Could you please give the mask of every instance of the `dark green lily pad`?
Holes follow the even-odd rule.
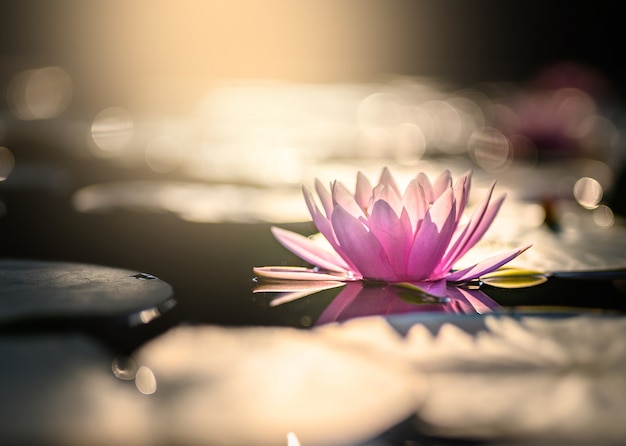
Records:
[[[31,319],[63,317],[129,317],[136,315],[139,321],[144,322],[158,314],[158,310],[173,305],[173,290],[169,284],[149,274],[117,268],[79,263],[10,259],[0,259],[0,323]]]

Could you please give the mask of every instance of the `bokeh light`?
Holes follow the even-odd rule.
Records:
[[[71,77],[63,68],[56,66],[46,67],[21,71],[14,77],[8,88],[7,99],[13,113],[19,120],[41,120],[55,118],[65,111],[72,98],[73,88]]]
[[[590,209],[595,209],[601,202],[603,195],[603,189],[599,182],[596,179],[588,177],[584,177],[577,180],[574,186],[573,191],[574,197],[579,204],[585,208]]]
[[[99,151],[95,153],[106,156],[109,155],[115,156],[128,145],[132,138],[134,133],[134,122],[129,112],[121,107],[110,107],[99,112],[95,117],[91,125],[91,137]]]
[[[0,147],[0,181],[3,181],[7,179],[13,170],[15,163],[14,155],[8,148],[4,147]]]
[[[245,187],[225,184],[211,185],[200,183],[180,182],[132,181],[95,184],[79,189],[73,196],[73,208],[80,212],[98,214],[122,211],[141,212],[156,214],[170,213],[184,220],[199,223],[219,223],[226,222],[239,223],[308,221],[309,217],[299,188],[267,188]]]
[[[149,395],[154,394],[157,390],[157,381],[155,376],[152,370],[148,367],[144,366],[140,366],[136,373],[135,380],[135,384],[137,388],[142,394]]]
[[[499,130],[492,128],[481,128],[473,133],[470,138],[468,144],[468,149],[475,163],[483,169],[487,171],[498,171],[503,170],[509,167],[513,159],[513,152],[512,147],[507,137],[502,134]]]
[[[599,226],[604,228],[608,228],[612,226],[615,222],[615,217],[613,212],[611,208],[606,205],[600,204],[593,212],[593,221]]]

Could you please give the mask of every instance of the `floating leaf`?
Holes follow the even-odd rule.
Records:
[[[543,284],[548,281],[548,275],[544,273],[530,269],[509,267],[505,267],[484,275],[480,279],[483,283],[494,287],[511,289],[531,287]]]

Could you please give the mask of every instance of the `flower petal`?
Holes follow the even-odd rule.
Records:
[[[396,181],[388,167],[385,167],[382,172],[378,183],[387,186],[391,188],[398,198],[402,195]]]
[[[401,197],[396,194],[392,187],[383,184],[379,184],[374,188],[373,193],[373,201],[372,206],[378,201],[384,201],[388,203],[397,215],[400,215],[402,211],[403,205]],[[370,211],[371,214],[371,208]]]
[[[453,190],[450,188],[436,200],[427,213],[416,235],[412,245],[407,263],[407,275],[413,280],[422,280],[431,279],[431,274],[440,262],[455,229],[455,208]]]
[[[445,279],[439,279],[441,280],[429,281],[423,281],[401,282],[394,284],[396,286],[402,288],[412,289],[432,296],[439,297],[447,297],[448,295],[447,283]]]
[[[502,195],[491,204],[489,202],[495,186],[495,181],[485,196],[483,200],[475,210],[469,222],[462,231],[456,233],[456,237],[451,244],[443,259],[440,272],[444,273],[451,269],[457,261],[475,245],[482,237],[492,223],[500,208],[506,196]]]
[[[435,200],[433,188],[430,180],[427,175],[421,172],[417,175],[416,180],[423,190],[425,199],[428,204],[432,204]]]
[[[268,279],[277,280],[304,281],[324,282],[331,281],[341,282],[346,281],[360,280],[360,276],[354,276],[348,272],[342,273],[335,273],[321,272],[315,269],[300,267],[267,266],[269,267],[254,267],[253,272],[260,277]]]
[[[361,217],[365,217],[364,211],[361,208],[355,199],[355,198],[346,188],[342,183],[335,181],[333,184],[331,192],[333,201],[335,207],[340,206],[347,211],[356,218]],[[332,219],[332,216],[328,217]]]
[[[336,263],[347,270],[354,270],[356,269],[349,259],[341,249],[337,241],[329,219],[322,214],[316,204],[311,192],[305,187],[303,187],[303,193],[307,206],[312,217],[313,222],[322,235],[327,239],[332,248],[342,260]]]
[[[462,303],[464,308],[463,312],[467,314],[474,312],[481,314],[493,312],[495,310],[501,308],[501,306],[482,291],[477,289],[473,289],[471,290],[456,286],[448,286],[448,295],[455,301]]]
[[[312,269],[301,267],[289,267],[273,266],[271,267],[254,267],[253,272],[263,280],[257,280],[252,289],[253,293],[281,293],[302,292],[307,291],[311,293],[345,285],[345,282],[336,279],[330,280],[296,280],[286,279],[264,280],[270,278],[263,275],[266,271],[270,273],[280,271],[284,273],[288,271],[297,272],[310,272],[318,276],[325,273],[320,273]]]
[[[424,217],[428,208],[428,204],[425,195],[424,190],[417,179],[413,179],[408,185],[402,198],[403,206],[411,221],[412,227],[412,231],[415,232],[419,227],[420,222]]]
[[[352,306],[362,290],[362,285],[359,283],[347,283],[345,288],[335,297],[318,318],[315,323],[316,326],[338,321],[343,319],[341,316],[344,311],[351,306]]]
[[[493,271],[505,264],[509,262],[530,247],[532,245],[527,245],[527,246],[508,251],[491,257],[465,269],[454,272],[446,276],[446,281],[457,282],[461,282],[479,278],[482,275]]]
[[[468,170],[463,176],[458,179],[454,186],[456,206],[457,217],[457,225],[463,216],[464,211],[467,204],[469,200],[469,195],[471,187],[471,179],[472,171]]]
[[[323,185],[319,179],[315,179],[315,189],[318,196],[323,207],[327,218],[331,218],[333,207],[333,203],[332,198],[330,193]]]
[[[345,272],[350,269],[338,254],[323,248],[318,244],[312,240],[304,236],[291,231],[276,227],[272,227],[271,230],[274,236],[283,246],[294,254],[311,264],[330,271]]]
[[[369,180],[360,170],[357,175],[355,194],[355,200],[362,210],[365,210],[369,208],[372,198],[372,194],[373,188]]]
[[[381,243],[386,253],[392,268],[397,276],[402,278],[406,273],[406,261],[412,238],[412,233],[410,222],[405,218],[399,218],[394,210],[385,200],[380,200],[375,202],[368,222],[370,231]]]
[[[333,228],[342,249],[365,278],[381,280],[392,280],[394,275],[382,245],[374,235],[356,218],[341,206],[336,206],[332,218],[332,222]]]
[[[452,187],[452,180],[451,176],[450,171],[446,169],[439,175],[433,184],[433,193],[435,197],[441,196],[447,189]]]

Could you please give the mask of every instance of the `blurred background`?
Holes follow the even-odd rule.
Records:
[[[60,65],[72,76],[77,94],[88,93],[94,103],[113,99],[110,94],[125,96],[143,84],[142,79],[158,77],[197,79],[218,78],[274,78],[295,81],[358,81],[388,73],[423,76],[435,76],[466,85],[487,81],[528,81],[547,65],[563,60],[577,61],[603,73],[611,84],[621,83],[625,73],[619,58],[621,18],[614,2],[577,3],[561,2],[476,0],[471,2],[414,0],[397,0],[386,2],[378,0],[303,1],[293,2],[284,0],[219,2],[215,1],[93,1],[88,4],[75,0],[62,0],[52,3],[38,0],[2,3],[2,31],[3,79],[8,82],[16,69],[47,65]]]
[[[214,293],[248,295],[251,266],[287,261],[269,236],[268,224],[305,225],[308,219],[299,186],[320,179],[344,179],[351,185],[357,168],[375,177],[386,164],[404,178],[418,171],[475,169],[477,188],[494,178],[527,213],[506,221],[566,228],[570,208],[590,219],[595,228],[608,229],[624,214],[624,99],[626,67],[621,57],[623,20],[614,2],[398,0],[134,1],[0,1],[0,251],[3,255],[91,262],[145,270],[173,284],[178,296],[193,295],[200,313],[217,322],[243,320],[241,307],[226,311],[220,301],[218,315],[207,308],[208,280]]]
[[[433,175],[449,168],[455,177],[472,168],[472,192],[480,195],[494,178],[507,200],[476,253],[477,260],[502,249],[534,244],[516,260],[530,268],[561,274],[530,288],[498,288],[487,283],[477,289],[452,291],[491,310],[491,297],[508,315],[626,312],[626,134],[626,78],[624,18],[620,2],[519,0],[0,0],[0,259],[68,261],[132,270],[142,286],[155,276],[171,286],[174,298],[129,316],[113,302],[133,303],[133,289],[63,266],[58,276],[0,274],[0,303],[22,310],[0,317],[0,410],[0,444],[8,432],[25,444],[91,444],[148,444],[171,438],[178,444],[226,444],[219,435],[250,436],[294,430],[326,434],[325,425],[344,434],[351,419],[357,432],[375,429],[431,402],[436,428],[459,425],[473,431],[483,416],[493,435],[538,434],[555,426],[576,444],[622,434],[624,356],[622,324],[610,330],[589,320],[581,325],[501,325],[492,343],[477,342],[475,354],[464,335],[448,330],[441,345],[413,338],[421,352],[431,350],[425,377],[413,375],[422,365],[408,364],[388,332],[356,324],[348,334],[322,335],[332,345],[327,354],[299,335],[250,331],[240,338],[205,325],[311,327],[337,317],[415,311],[409,324],[452,309],[446,318],[473,327],[483,319],[453,319],[458,305],[444,305],[376,286],[334,288],[291,301],[254,290],[253,266],[304,264],[275,241],[269,229],[274,224],[309,235],[315,231],[302,198],[301,184],[340,179],[350,188],[359,169],[373,181],[387,165],[402,184],[421,170]],[[170,339],[160,346],[158,336],[179,325],[201,325]],[[24,299],[5,284],[45,289]],[[110,348],[104,353],[89,339],[72,336],[89,333]],[[146,363],[137,370],[127,356],[139,351]],[[81,280],[94,286],[63,291]],[[418,438],[415,444],[445,444]],[[157,348],[141,351],[154,338]],[[362,410],[375,417],[365,424]]]

